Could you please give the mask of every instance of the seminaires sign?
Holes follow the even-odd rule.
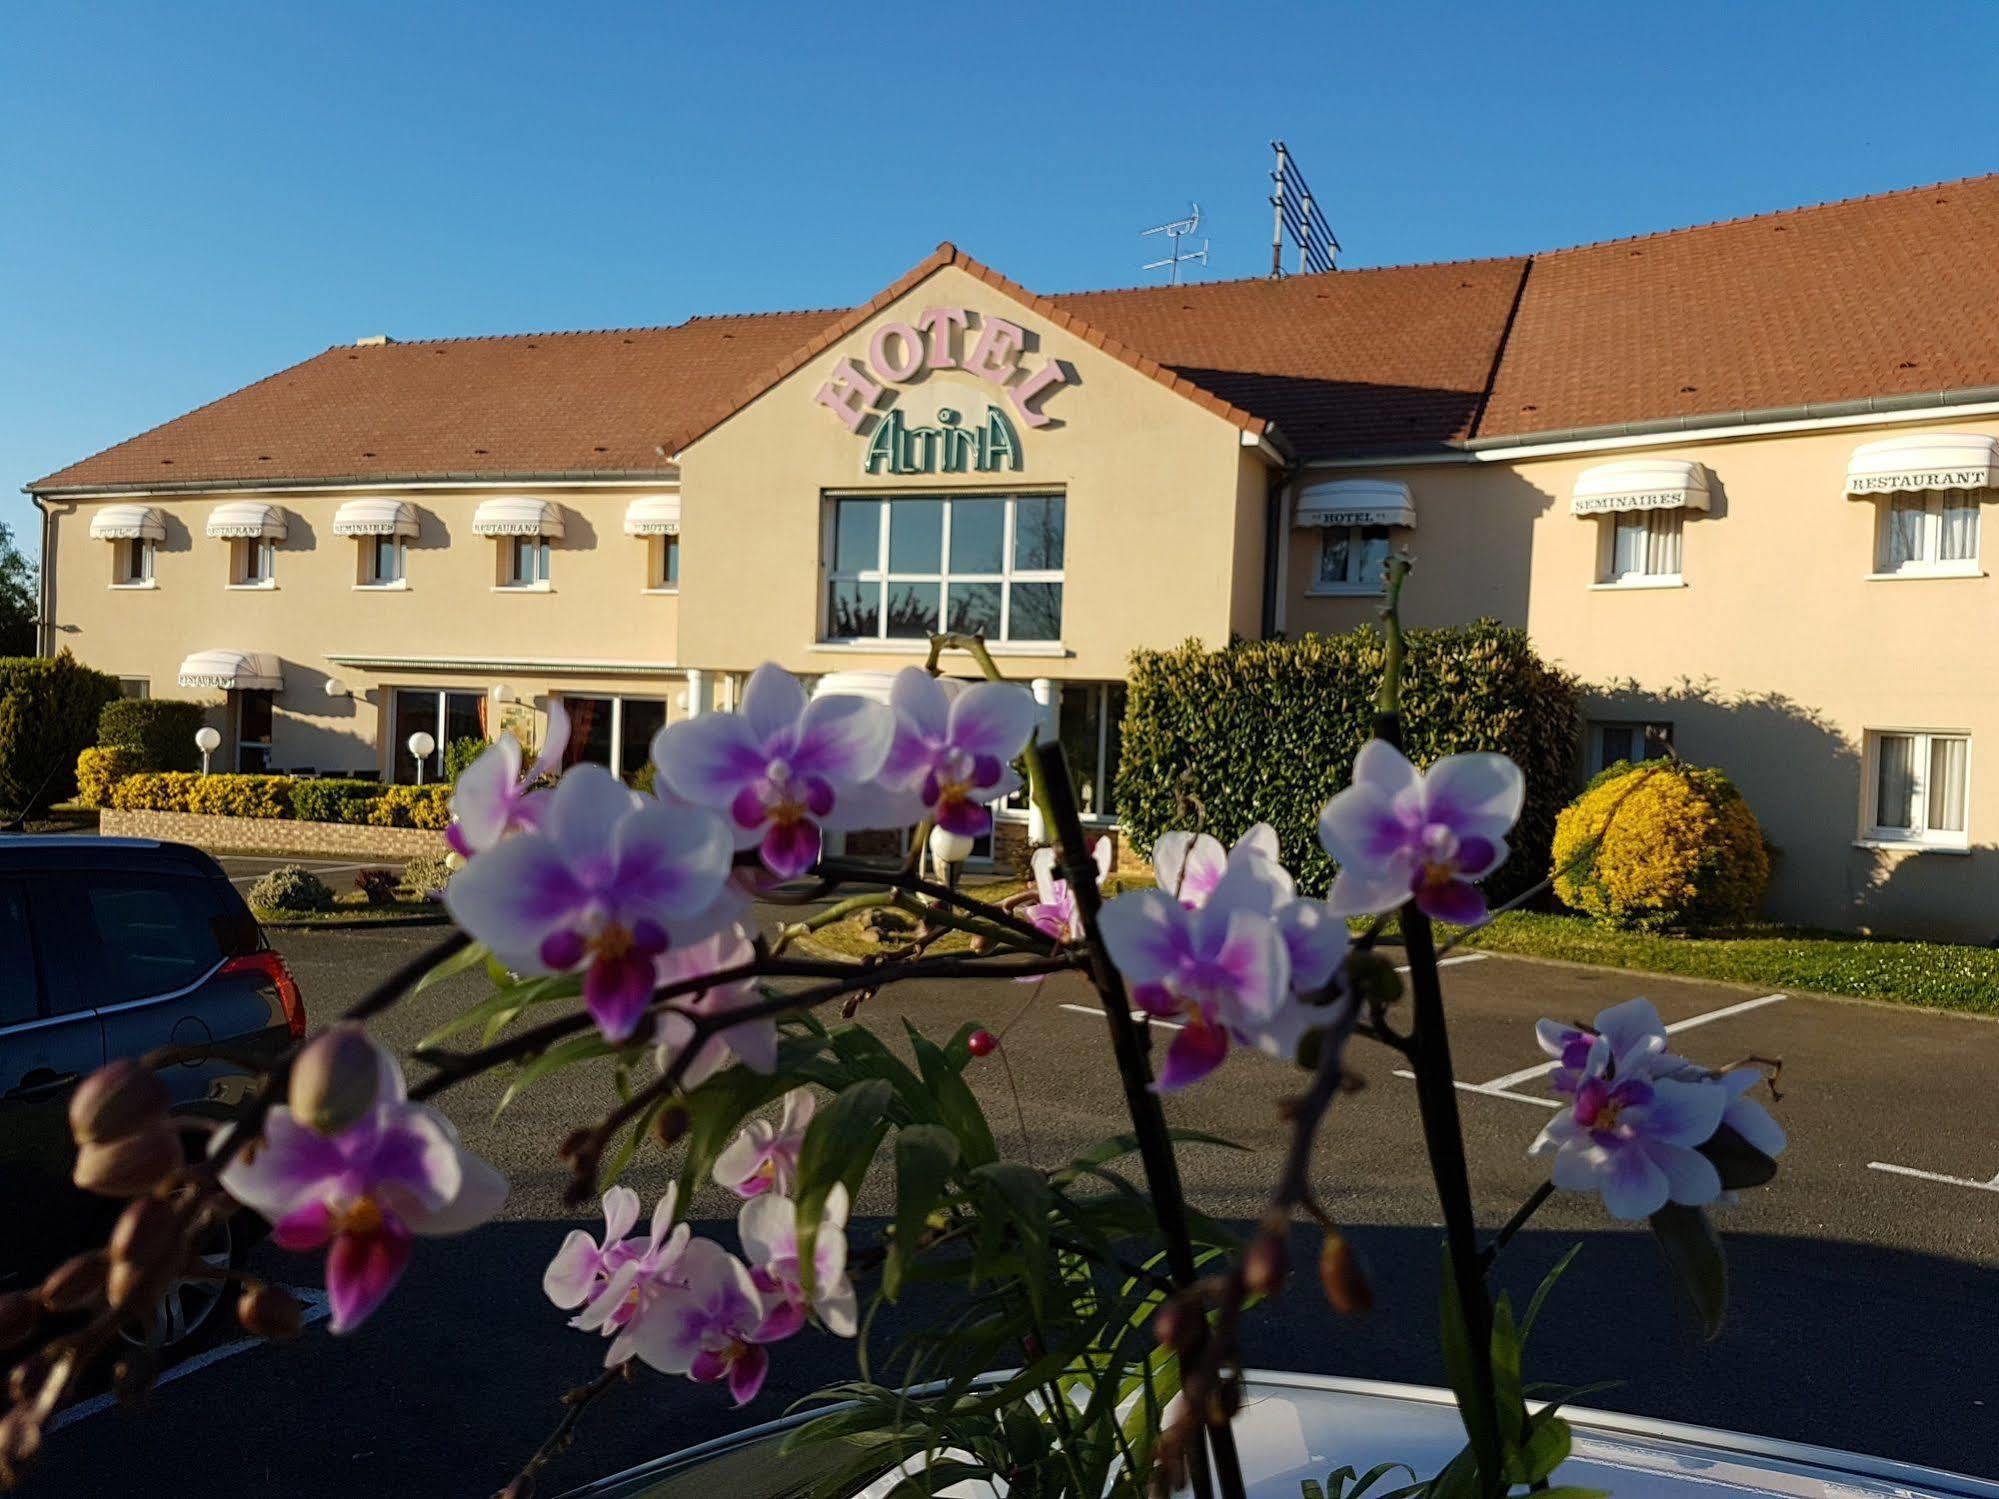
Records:
[[[926,308],[913,322],[890,320],[878,326],[871,337],[865,365],[850,356],[837,362],[813,399],[834,413],[852,433],[869,432],[863,467],[870,474],[996,472],[1021,467],[1021,447],[1015,422],[1033,430],[1051,424],[1039,404],[1053,391],[1075,382],[1073,369],[1051,358],[1029,373],[1022,363],[1027,331],[1011,321],[960,306]],[[938,409],[936,425],[910,425],[898,409],[877,410],[891,390],[945,370],[960,371],[990,386],[1005,404],[988,404],[983,419],[969,421],[951,406]]]

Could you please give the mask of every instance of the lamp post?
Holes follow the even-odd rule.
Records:
[[[415,761],[417,784],[423,785],[425,761],[435,752],[436,740],[428,733],[420,730],[411,734],[406,742],[406,746]]]
[[[929,835],[927,847],[933,866],[940,870],[948,887],[955,889],[962,866],[974,850],[974,840],[968,835],[951,831],[940,825],[934,827]]]
[[[202,773],[205,777],[210,771],[211,754],[221,744],[221,736],[214,727],[205,725],[196,731],[194,740],[202,758]]]

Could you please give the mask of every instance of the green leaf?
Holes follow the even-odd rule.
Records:
[[[505,1110],[532,1084],[551,1073],[579,1062],[616,1053],[620,1048],[608,1042],[598,1033],[592,1032],[566,1039],[524,1063],[508,1086],[494,1111],[496,1116]]]
[[[906,1019],[905,1026],[924,1081],[936,1102],[939,1118],[959,1139],[962,1160],[970,1167],[985,1165],[999,1159],[990,1127],[976,1098],[944,1051],[922,1036]]]
[[[904,1128],[896,1136],[894,1148],[896,1171],[896,1209],[894,1242],[883,1272],[883,1293],[891,1300],[895,1299],[931,1213],[942,1198],[960,1156],[957,1138],[939,1125],[921,1124]]]
[[[892,1085],[883,1079],[872,1078],[850,1085],[814,1115],[800,1147],[796,1214],[799,1262],[806,1290],[810,1294],[814,1262],[813,1247],[825,1200],[834,1186],[845,1183],[851,1192],[857,1189],[888,1126],[883,1117],[895,1094]]]
[[[474,942],[469,944],[435,966],[420,979],[411,991],[412,995],[421,993],[432,986],[486,963],[490,955],[486,945]]]
[[[1441,1255],[1441,1280],[1440,1317],[1445,1367],[1470,1444],[1464,1456],[1477,1455],[1471,1462],[1472,1474],[1464,1481],[1473,1482],[1480,1471],[1497,1472],[1501,1465],[1501,1442],[1495,1413],[1482,1395],[1474,1344],[1458,1293],[1449,1252]],[[1439,1484],[1452,1470],[1439,1477]]]
[[[1571,1453],[1572,1435],[1568,1422],[1548,1411],[1538,1412],[1529,1425],[1526,1438],[1509,1457],[1506,1471],[1509,1482],[1517,1484],[1538,1484],[1550,1476]]]
[[[1533,1499],[1611,1499],[1612,1491],[1595,1489],[1578,1486],[1556,1486],[1537,1491]]]
[[[1776,1161],[1752,1145],[1735,1129],[1723,1123],[1708,1141],[1695,1148],[1716,1167],[1725,1190],[1740,1190],[1764,1185],[1774,1178],[1778,1169]]]
[[[1520,1325],[1520,1337],[1523,1349],[1541,1310],[1559,1278],[1563,1275],[1580,1252],[1583,1246],[1579,1241],[1563,1255],[1543,1278],[1531,1299],[1525,1316]]]
[[[1491,1343],[1494,1399],[1499,1430],[1504,1447],[1511,1451],[1526,1436],[1526,1413],[1521,1391],[1522,1344],[1515,1326],[1509,1297],[1501,1295],[1495,1304]]]
[[[414,1050],[419,1053],[435,1048],[451,1037],[476,1026],[487,1026],[483,1043],[487,1045],[505,1024],[531,1005],[576,996],[580,991],[580,984],[573,976],[561,975],[507,984],[462,1011],[419,1041]]]
[[[1701,1209],[1669,1204],[1650,1217],[1650,1226],[1669,1264],[1690,1297],[1702,1321],[1704,1336],[1711,1341],[1724,1325],[1728,1291],[1725,1255],[1718,1235]]]

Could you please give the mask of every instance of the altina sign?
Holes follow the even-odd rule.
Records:
[[[1040,407],[1050,393],[1075,381],[1073,371],[1060,360],[1048,359],[1030,373],[1022,363],[1028,334],[1014,322],[959,306],[927,307],[913,322],[890,320],[877,325],[871,337],[865,364],[851,356],[838,361],[813,397],[854,433],[869,432],[863,467],[870,474],[993,472],[1020,468],[1021,448],[1014,422],[1031,429],[1048,426],[1052,420]],[[939,408],[936,426],[909,424],[898,409],[878,410],[893,387],[909,385],[934,372],[959,371],[992,387],[1005,406],[989,404],[982,419],[969,420],[950,407]]]

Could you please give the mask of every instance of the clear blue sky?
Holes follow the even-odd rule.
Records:
[[[1357,266],[1526,251],[1999,169],[1999,4],[1763,0],[1553,3],[1069,3],[343,4],[29,5],[0,8],[0,518],[36,540],[19,484],[340,341],[671,322],[697,312],[845,304],[870,294],[946,237],[1039,290],[1138,283],[1148,247],[1135,232],[1201,201],[1214,246],[1210,277],[1257,275],[1267,264],[1269,138],[1288,139]]]

